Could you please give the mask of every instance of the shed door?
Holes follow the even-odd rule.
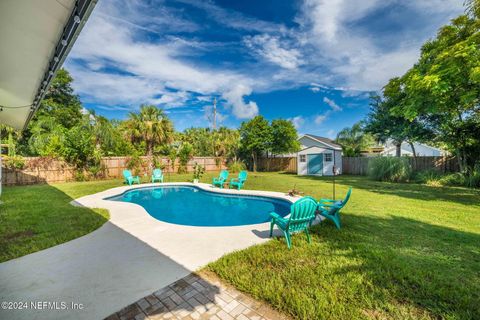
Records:
[[[322,174],[323,172],[323,154],[308,154],[307,157],[308,168],[307,173],[310,174]]]

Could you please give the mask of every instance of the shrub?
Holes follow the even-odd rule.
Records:
[[[480,188],[480,164],[476,164],[475,168],[471,174],[465,177],[465,186],[472,188]]]
[[[440,180],[440,182],[442,185],[449,186],[465,186],[466,182],[465,179],[465,175],[461,173],[455,173],[451,174],[447,174],[443,176]]]
[[[441,180],[443,176],[442,174],[435,170],[431,169],[423,171],[421,171],[416,173],[415,176],[415,181],[418,183],[423,183],[432,186],[441,186],[442,184]]]
[[[187,171],[187,167],[188,161],[190,161],[193,157],[193,148],[191,144],[187,142],[183,143],[179,150],[177,155],[179,160],[178,174],[179,173],[186,173]]]
[[[246,169],[246,165],[241,161],[234,161],[230,163],[229,162],[228,167],[229,171],[233,172],[231,173],[236,173]]]
[[[25,160],[20,156],[9,156],[4,158],[4,165],[6,168],[13,169],[18,169],[20,170],[24,168],[25,166]]]
[[[138,153],[134,153],[132,156],[127,159],[126,164],[127,169],[132,170],[135,175],[139,175],[141,174],[141,170],[144,165],[144,163],[142,159],[140,157]]]
[[[193,175],[193,179],[195,179],[200,180],[204,173],[205,172],[205,168],[197,163],[198,162],[195,162]]]
[[[380,181],[399,182],[404,182],[409,180],[412,172],[412,169],[408,159],[404,158],[394,157],[378,157],[371,160],[369,164],[368,171],[369,175],[372,179]]]

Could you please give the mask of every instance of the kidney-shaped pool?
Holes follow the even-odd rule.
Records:
[[[165,222],[176,224],[195,226],[236,226],[263,223],[271,220],[269,213],[273,211],[282,216],[289,214],[291,202],[285,200],[261,196],[240,195],[212,192],[193,186],[158,186],[152,187],[133,189],[117,196],[107,198],[106,200],[120,201],[134,203],[142,206],[152,217]]]

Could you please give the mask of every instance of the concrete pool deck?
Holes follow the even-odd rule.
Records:
[[[141,206],[130,203],[105,200],[105,198],[120,194],[133,188],[163,185],[194,185],[206,190],[222,193],[266,196],[283,199],[293,202],[299,199],[282,193],[265,191],[216,189],[207,184],[175,183],[166,183],[118,187],[76,199],[73,204],[94,208],[104,208],[110,211],[110,220],[94,232],[60,245],[9,261],[0,264],[0,300],[16,302],[58,302],[61,309],[60,301],[70,307],[72,303],[81,304],[84,308],[76,310],[29,309],[17,311],[0,309],[0,319],[101,319],[142,298],[188,275],[192,272],[230,252],[268,241],[269,223],[229,227],[198,227],[172,224],[160,221],[150,216]]]

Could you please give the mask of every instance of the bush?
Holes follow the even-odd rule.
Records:
[[[135,153],[127,159],[126,164],[127,169],[132,170],[134,175],[141,175],[142,168],[145,166],[144,162],[140,157],[138,153]]]
[[[190,161],[193,157],[193,148],[191,144],[187,142],[183,143],[178,152],[177,156],[179,160],[178,174],[179,173],[186,173],[187,171],[187,167],[188,161]]]
[[[480,165],[476,165],[475,168],[471,174],[465,177],[465,186],[472,188],[480,188]]]
[[[228,166],[229,171],[233,172],[231,173],[236,173],[246,169],[246,165],[241,161],[236,161],[229,163]]]
[[[417,183],[421,183],[426,184],[432,186],[441,186],[442,184],[441,180],[443,176],[442,174],[435,170],[429,169],[430,170],[421,171],[416,173],[415,176],[415,180]]]
[[[451,174],[447,174],[443,176],[440,180],[441,185],[448,186],[466,186],[465,175],[461,173],[453,173]]]
[[[198,162],[195,162],[193,174],[193,179],[195,179],[200,180],[203,175],[205,172],[205,168],[197,163]]]
[[[372,179],[380,181],[399,182],[404,182],[409,180],[412,173],[412,169],[408,159],[404,158],[394,157],[377,157],[379,158],[372,159],[369,164],[368,171],[369,175]]]
[[[8,156],[4,158],[4,165],[6,168],[13,169],[18,169],[20,170],[24,168],[25,166],[25,160],[20,156]]]

